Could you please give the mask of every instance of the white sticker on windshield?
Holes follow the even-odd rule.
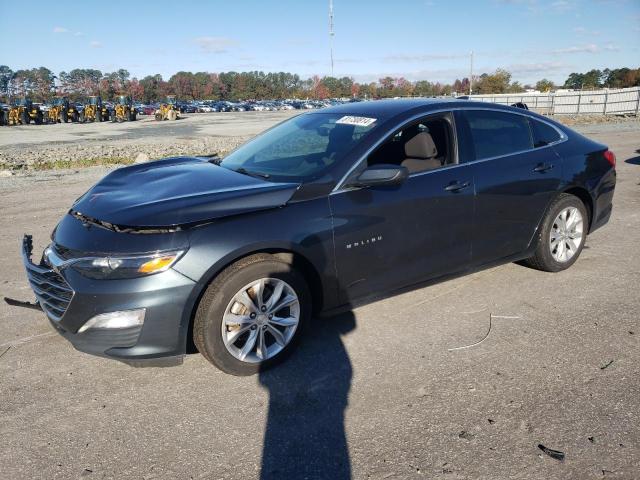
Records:
[[[358,126],[367,127],[371,125],[376,122],[375,118],[362,117],[358,116],[344,116],[335,122],[338,124],[342,124]]]

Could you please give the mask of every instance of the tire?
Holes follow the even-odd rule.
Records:
[[[97,109],[95,117],[95,121],[100,122],[102,122],[103,121],[101,109]]]
[[[69,119],[68,113],[65,109],[63,112],[62,110],[61,116],[62,122],[67,123],[68,123]]]
[[[589,226],[589,222],[587,210],[584,204],[578,197],[568,194],[560,194],[551,204],[547,210],[536,238],[536,248],[533,256],[523,261],[524,264],[538,270],[549,272],[557,272],[567,269],[576,262],[584,246]],[[570,219],[566,228],[556,222],[561,220],[558,216],[562,213]],[[573,211],[579,213],[579,217],[570,217]],[[553,238],[560,238],[560,240],[553,243]],[[562,252],[566,253],[563,258]]]
[[[43,114],[40,112],[39,111],[36,117],[35,122],[38,125],[42,125],[43,123]]]
[[[241,260],[222,271],[208,287],[199,303],[194,320],[193,340],[200,353],[217,368],[232,375],[243,376],[255,374],[284,360],[293,350],[303,333],[305,325],[309,322],[311,314],[311,298],[307,284],[302,274],[282,259],[266,254],[258,254]],[[250,304],[257,313],[251,313],[252,317],[248,316],[249,310],[245,310],[242,304],[236,302],[237,295],[243,292],[251,291],[255,295],[252,284],[261,280],[265,281],[263,296],[265,307],[269,304],[274,285],[282,285],[280,300],[293,294],[298,300],[290,306],[271,311],[288,316],[287,321],[291,323],[297,314],[297,325],[284,326],[270,323],[269,310],[262,314],[255,303]],[[251,336],[257,338],[244,361],[240,359],[242,346],[246,346]],[[223,336],[233,335],[234,330],[243,329],[247,330],[227,347]],[[224,316],[231,318],[245,318],[243,325],[226,322],[223,329]],[[263,351],[266,359],[260,360],[258,346],[260,338],[264,338],[266,347]],[[275,341],[277,337],[270,333],[273,328],[281,332],[280,340],[284,346]],[[235,317],[232,311],[240,307],[242,315]]]
[[[23,113],[21,117],[22,124],[27,125],[31,124],[30,123],[30,117],[28,113],[24,112]]]

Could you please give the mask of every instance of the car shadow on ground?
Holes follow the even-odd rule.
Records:
[[[625,160],[625,163],[636,165],[640,165],[640,156],[636,156]],[[640,153],[640,149],[638,149],[637,148],[636,153]]]

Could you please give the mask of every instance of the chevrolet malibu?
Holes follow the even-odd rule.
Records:
[[[178,157],[121,168],[110,173],[77,200],[52,233],[52,241],[38,262],[31,261],[31,236],[23,239],[23,256],[28,278],[38,303],[55,329],[79,350],[139,366],[178,364],[193,345],[212,364],[229,374],[248,375],[275,364],[291,352],[313,315],[334,312],[396,291],[492,265],[517,261],[547,272],[563,271],[577,261],[588,234],[609,221],[616,178],[614,154],[605,147],[550,119],[522,109],[462,100],[395,100],[347,104],[300,115],[271,128],[223,158]]]

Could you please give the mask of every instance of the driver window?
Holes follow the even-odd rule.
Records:
[[[410,174],[418,173],[436,169],[456,162],[454,153],[452,127],[449,115],[441,115],[424,118],[405,127],[394,134],[374,151],[367,159],[368,166],[379,164],[392,164],[404,166],[408,169]]]

